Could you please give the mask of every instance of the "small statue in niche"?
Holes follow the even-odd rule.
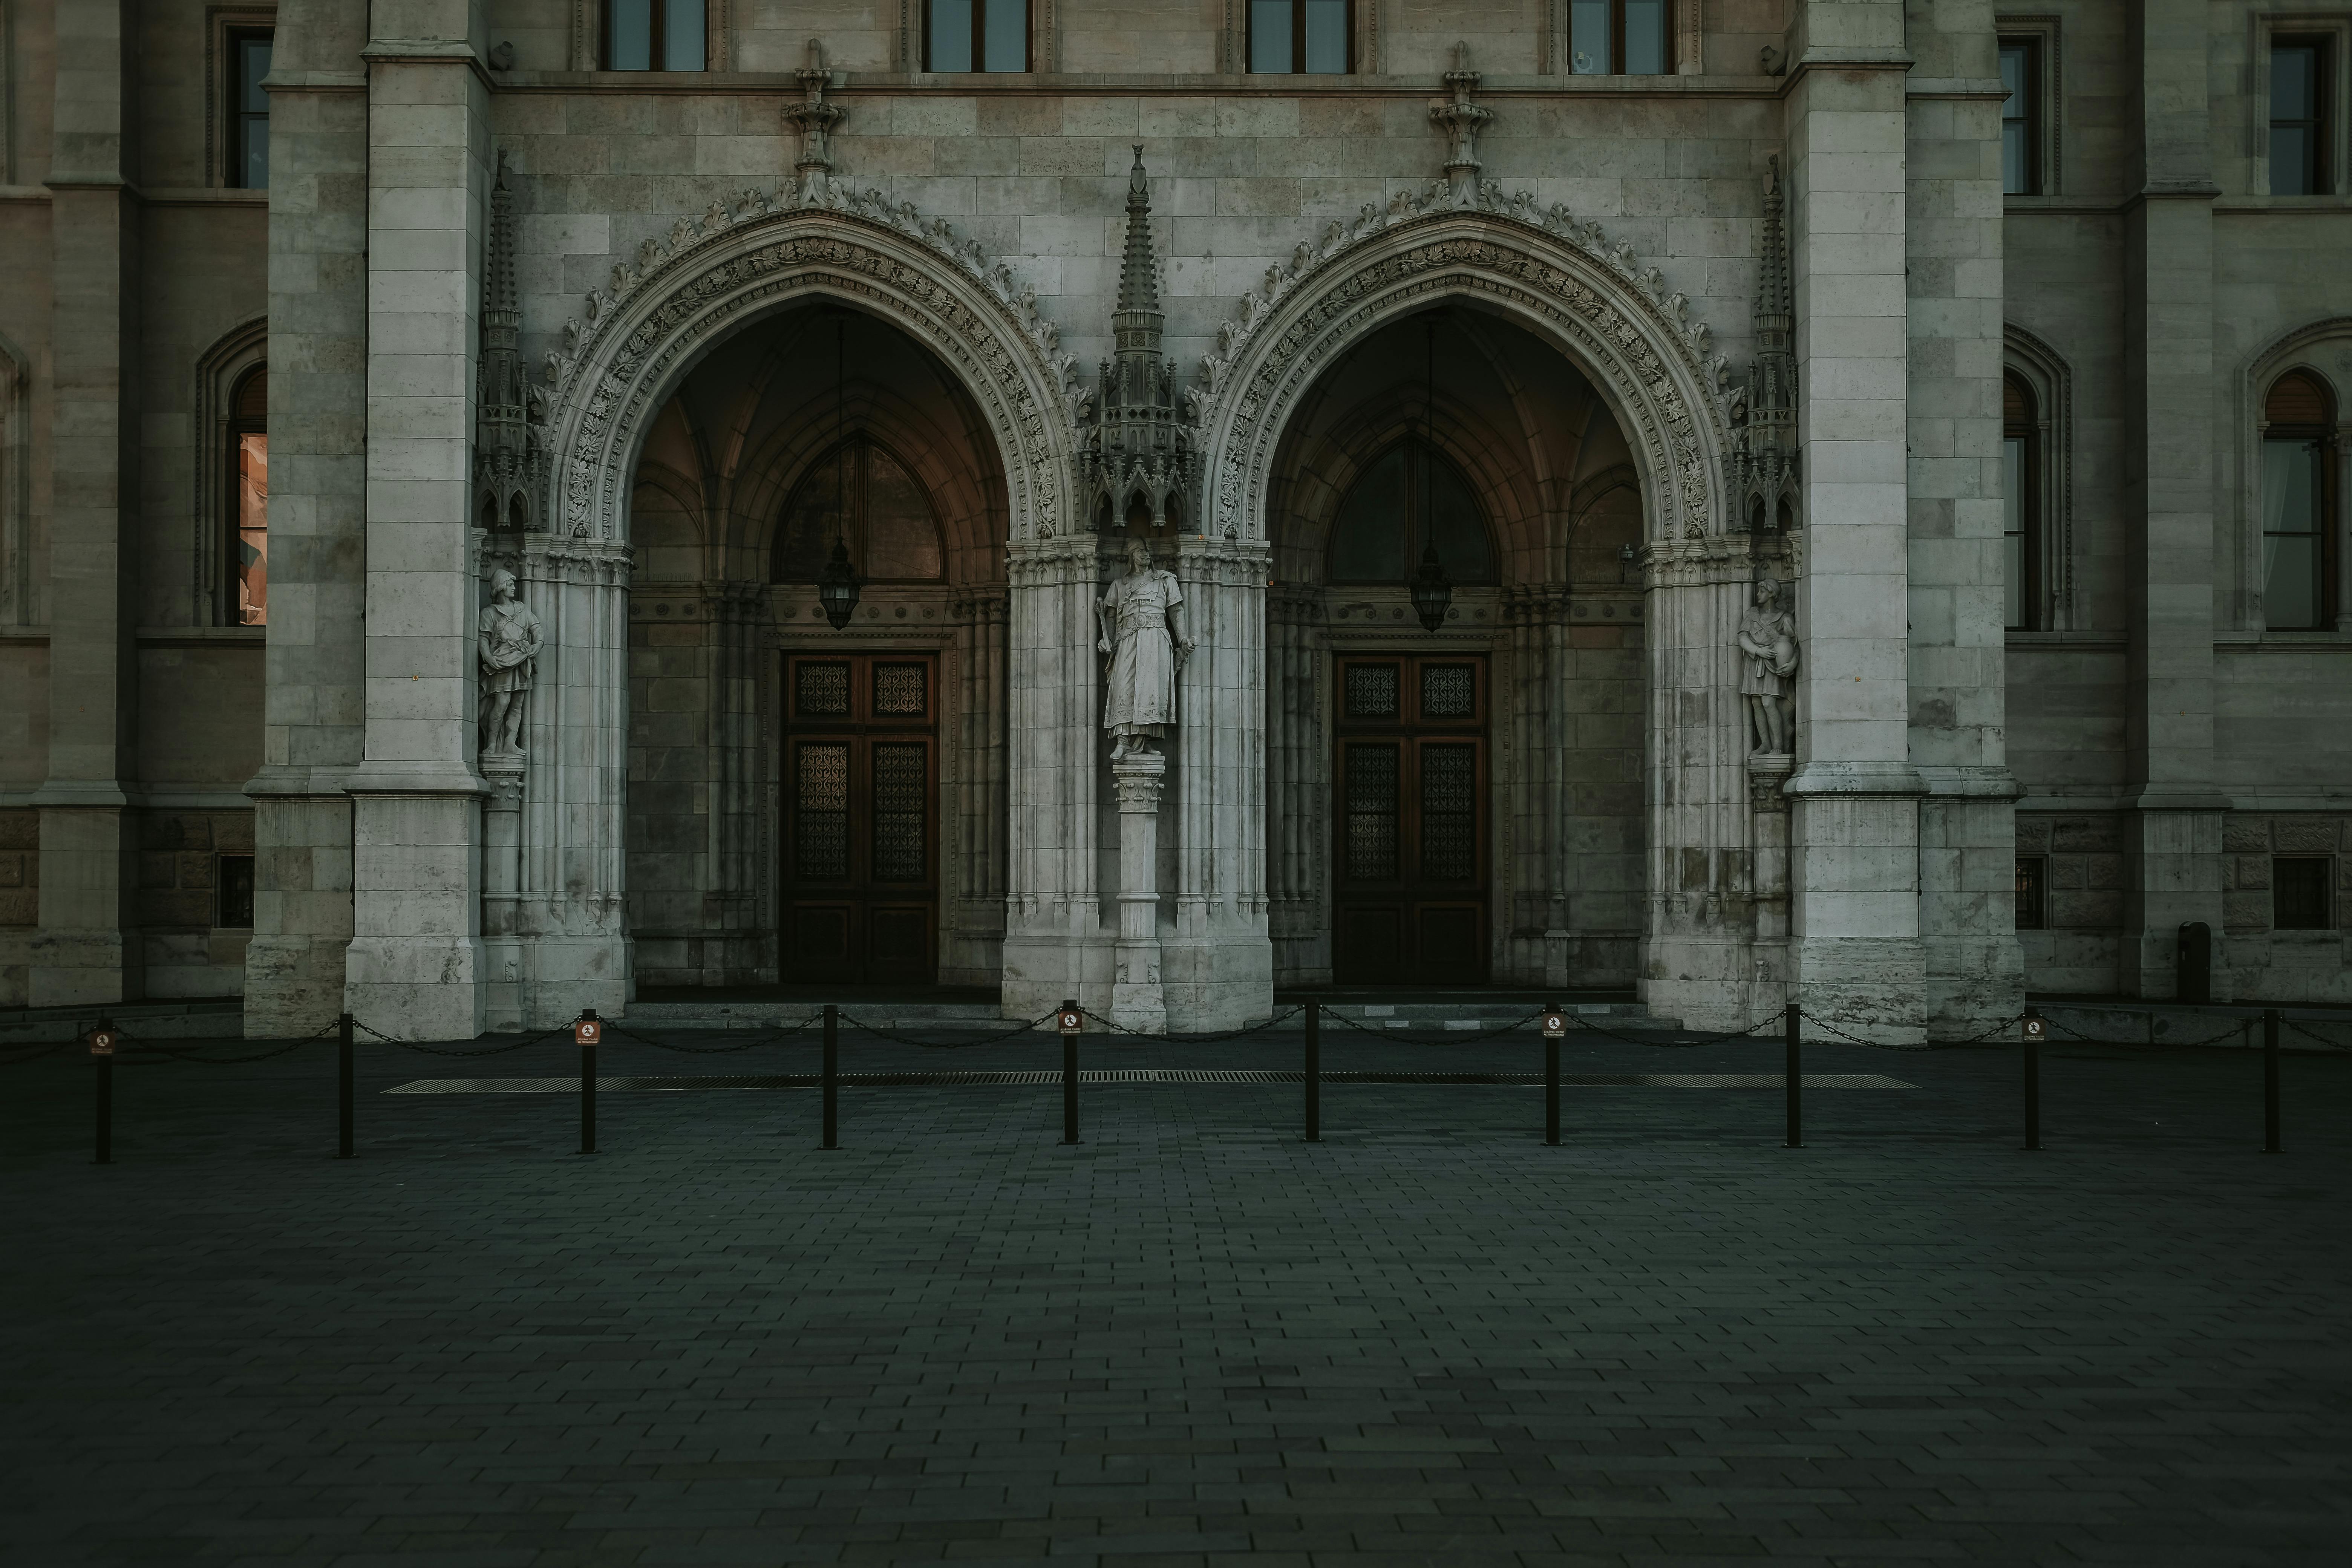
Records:
[[[1759,579],[1753,584],[1750,607],[1742,616],[1736,639],[1742,657],[1742,672],[1739,689],[1747,709],[1751,753],[1787,754],[1791,749],[1793,678],[1799,653],[1792,614],[1780,607],[1779,586],[1769,579]]]
[[[1183,660],[1195,646],[1183,633],[1181,588],[1173,574],[1153,567],[1150,548],[1137,541],[1128,550],[1129,573],[1113,583],[1097,605],[1098,652],[1112,656],[1107,679],[1103,726],[1115,737],[1111,761],[1118,763],[1137,752],[1150,753],[1150,741],[1164,738],[1175,721],[1175,680]]]
[[[520,756],[528,695],[535,679],[536,658],[544,639],[540,619],[518,596],[516,579],[509,571],[499,568],[491,574],[491,603],[481,610],[478,620],[480,685],[478,713],[478,748],[484,756]]]

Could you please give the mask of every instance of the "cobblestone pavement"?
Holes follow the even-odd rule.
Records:
[[[89,1163],[90,1067],[68,1056],[0,1070],[6,1374],[0,1388],[0,1556],[11,1564],[182,1563],[538,1565],[954,1562],[1290,1565],[2065,1563],[2330,1564],[2352,1561],[2351,1058],[2289,1058],[2285,1154],[2261,1153],[2260,1059],[2241,1053],[2050,1051],[2044,1078],[2047,1152],[2019,1152],[2014,1054],[1808,1049],[1809,1072],[1887,1072],[1916,1089],[1811,1093],[1806,1149],[1784,1150],[1773,1091],[1599,1089],[1570,1093],[1566,1147],[1540,1143],[1540,1090],[1512,1087],[1330,1085],[1320,1146],[1299,1142],[1294,1085],[1135,1085],[1087,1092],[1085,1144],[1062,1148],[1053,1087],[846,1090],[840,1152],[815,1149],[816,1095],[801,1090],[605,1095],[598,1157],[577,1156],[572,1100],[561,1095],[383,1095],[416,1077],[566,1073],[574,1057],[550,1046],[467,1064],[376,1048],[364,1052],[358,1160],[334,1162],[331,1047],[242,1068],[119,1068],[116,1164]],[[1774,1071],[1777,1047],[1573,1048],[1575,1071]],[[1533,1042],[1426,1049],[1333,1034],[1326,1066],[1528,1068]],[[1297,1037],[1215,1047],[1088,1046],[1088,1066],[1297,1066]],[[606,1073],[807,1070],[807,1046],[705,1058],[608,1047]],[[845,1066],[1045,1066],[1052,1041],[939,1054],[851,1041]]]

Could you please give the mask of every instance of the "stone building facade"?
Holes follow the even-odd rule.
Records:
[[[1695,1026],[1747,1026],[1787,1002],[1889,1042],[1975,1036],[2037,992],[2171,997],[2183,928],[2207,928],[2215,998],[2352,1001],[2338,908],[2352,885],[2352,562],[2343,538],[2352,247],[2352,10],[2174,0],[2052,0],[2014,16],[1979,0],[0,0],[0,1007],[241,994],[252,1035],[308,1033],[346,1007],[385,1032],[435,1039],[625,1009],[642,989],[791,983],[989,984],[1022,1016],[1065,998],[1179,1031],[1266,1016],[1277,984],[1624,986]],[[1171,715],[1114,762],[1105,703],[1131,636],[1174,659]],[[1135,543],[1172,588],[1135,620],[1113,593]]]

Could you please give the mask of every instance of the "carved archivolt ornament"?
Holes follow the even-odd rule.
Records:
[[[1651,480],[1654,538],[1703,538],[1727,526],[1721,474],[1730,436],[1724,356],[1710,353],[1710,331],[1622,241],[1612,248],[1600,224],[1580,225],[1559,205],[1544,211],[1527,192],[1508,198],[1491,181],[1479,186],[1475,205],[1455,205],[1445,181],[1398,194],[1384,206],[1367,203],[1351,224],[1333,219],[1318,240],[1298,244],[1287,267],[1274,268],[1219,332],[1217,352],[1202,360],[1199,384],[1187,395],[1213,456],[1209,475],[1215,530],[1229,539],[1263,531],[1264,500],[1276,444],[1294,404],[1339,351],[1387,320],[1452,296],[1485,297],[1513,315],[1540,319],[1570,345],[1620,413]]]
[[[1076,358],[1059,351],[1057,328],[1038,311],[1034,291],[942,219],[923,217],[910,205],[828,181],[812,201],[787,188],[772,195],[751,191],[673,224],[666,239],[645,240],[635,259],[613,267],[610,289],[590,290],[583,313],[564,323],[564,348],[545,357],[556,465],[545,516],[551,528],[578,537],[617,537],[631,476],[625,469],[635,441],[684,369],[719,340],[785,300],[816,290],[851,299],[908,332],[957,372],[995,434],[1005,466],[1014,538],[1048,538],[1066,527],[1070,434],[1081,397]]]

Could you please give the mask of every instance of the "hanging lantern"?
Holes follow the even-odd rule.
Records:
[[[837,536],[830,560],[820,574],[817,595],[828,620],[835,630],[845,628],[859,600],[860,588],[843,540]]]
[[[1441,629],[1447,617],[1453,598],[1453,585],[1443,571],[1433,542],[1425,548],[1421,566],[1410,584],[1410,593],[1417,616],[1427,631],[1434,633]]]

